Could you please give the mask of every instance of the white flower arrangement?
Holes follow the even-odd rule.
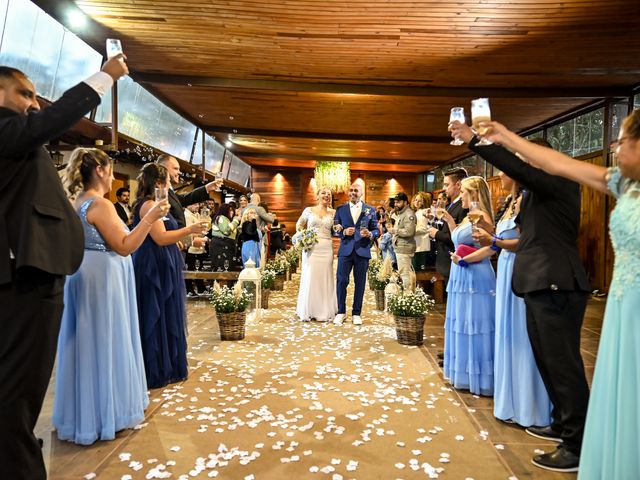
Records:
[[[389,300],[388,307],[390,313],[397,316],[416,317],[422,317],[435,307],[435,301],[421,289],[417,289],[412,292],[407,290],[399,294],[391,296]]]
[[[317,242],[318,244],[317,229],[313,228],[307,228],[309,229],[300,230],[292,237],[292,241],[296,247],[301,249],[302,251],[306,252],[312,249]]]
[[[216,313],[228,313],[245,311],[251,301],[252,295],[245,289],[241,288],[240,283],[236,283],[236,287],[232,288],[227,286],[221,287],[215,281],[210,303],[214,306]]]
[[[273,271],[278,275],[282,275],[286,273],[289,268],[289,263],[285,255],[281,253],[277,253],[275,257],[267,262],[266,268]]]

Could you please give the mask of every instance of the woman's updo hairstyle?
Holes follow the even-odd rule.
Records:
[[[165,185],[167,181],[168,171],[165,166],[155,163],[148,163],[142,167],[137,178],[138,186],[136,196],[136,200],[133,211],[134,215],[138,214],[142,204],[146,201],[155,198],[155,189],[158,184]]]
[[[63,182],[70,196],[74,197],[90,183],[94,172],[98,166],[105,167],[111,166],[111,159],[106,153],[99,149],[83,148],[77,148],[72,153],[64,174]]]

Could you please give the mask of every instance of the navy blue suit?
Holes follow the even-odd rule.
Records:
[[[363,203],[360,216],[355,224],[352,217],[350,204],[346,203],[337,208],[334,218],[334,224],[343,226],[343,230],[338,234],[341,240],[338,252],[337,287],[338,313],[346,314],[346,292],[351,272],[353,269],[355,288],[352,315],[360,315],[362,306],[369,260],[371,256],[370,251],[371,241],[379,236],[378,224],[376,214],[376,210],[373,206]],[[365,226],[371,233],[371,237],[361,237],[360,228]],[[355,233],[351,236],[344,236],[343,231],[350,227],[355,227]]]

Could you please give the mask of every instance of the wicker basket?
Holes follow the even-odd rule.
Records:
[[[396,326],[397,339],[400,344],[416,346],[422,345],[424,340],[424,324],[427,316],[419,317],[407,317],[394,315],[394,318]]]
[[[384,311],[385,307],[385,295],[384,290],[374,290],[374,294],[376,303],[376,310],[380,311]]]
[[[264,309],[269,309],[268,304],[270,293],[270,289],[262,289],[261,294],[261,308]]]
[[[280,274],[275,276],[274,285],[272,289],[272,290],[281,291],[285,290],[284,289],[285,276],[284,274],[280,275]]]
[[[246,311],[241,312],[223,313],[216,313],[220,331],[221,340],[226,341],[242,340],[245,336]]]

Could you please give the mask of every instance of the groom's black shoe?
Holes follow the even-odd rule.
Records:
[[[561,433],[555,430],[550,426],[545,427],[529,427],[525,429],[526,433],[537,438],[557,442],[562,442]]]
[[[564,445],[560,445],[554,452],[533,456],[532,463],[538,467],[548,470],[560,472],[577,472],[579,465],[579,456],[567,450]]]

